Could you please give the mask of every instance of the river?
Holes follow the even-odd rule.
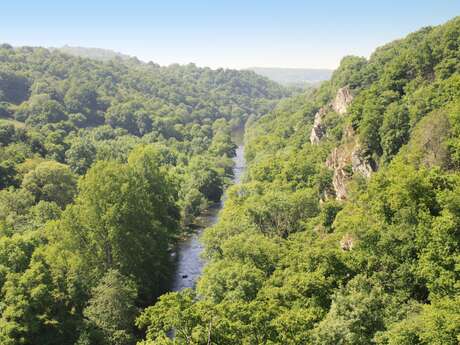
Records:
[[[172,281],[171,291],[179,291],[185,288],[193,288],[201,274],[205,263],[201,256],[203,249],[200,239],[202,233],[204,229],[215,224],[218,220],[218,215],[224,204],[225,200],[225,194],[221,201],[208,209],[200,218],[201,227],[197,229],[189,236],[178,243],[176,251],[176,269]],[[233,159],[235,164],[233,170],[233,183],[239,183],[245,170],[244,149],[243,144],[240,144],[236,151],[236,155]]]

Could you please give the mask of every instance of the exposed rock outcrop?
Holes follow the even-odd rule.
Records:
[[[313,144],[317,144],[325,134],[325,129],[322,123],[324,117],[327,113],[328,110],[327,107],[322,107],[315,115],[313,127],[311,131],[310,138],[310,142]]]
[[[351,125],[347,125],[345,128],[344,133],[345,140],[348,140],[354,137],[355,133],[355,132],[352,126]]]
[[[348,87],[341,87],[338,91],[334,100],[329,104],[320,108],[318,112],[315,115],[313,127],[311,131],[310,138],[310,142],[313,144],[317,144],[326,133],[326,129],[323,123],[323,121],[328,112],[332,110],[342,115],[346,113],[348,105],[350,104],[353,99],[351,91]]]
[[[353,175],[354,174],[360,174],[366,178],[370,178],[371,174],[377,169],[376,165],[373,161],[366,158],[365,157],[360,146],[355,142],[349,142],[334,149],[326,162],[326,166],[333,171],[332,183],[335,193],[336,199],[343,200],[347,198],[347,184]]]
[[[353,151],[351,156],[351,160],[353,173],[358,173],[367,178],[370,178],[372,173],[377,169],[377,168],[374,162],[370,160],[365,158],[363,153],[360,147],[358,145]]]
[[[350,165],[351,159],[349,152],[346,147],[342,146],[334,148],[330,156],[326,161],[326,165],[329,169],[333,170],[333,175],[332,182],[335,193],[336,199],[341,200],[346,199],[347,194],[346,183],[349,179],[349,174],[346,167]]]
[[[352,102],[353,98],[350,88],[346,86],[339,89],[334,100],[331,105],[333,110],[342,115],[346,113],[349,104]]]
[[[332,184],[334,191],[324,193],[323,199],[327,200],[330,196],[335,194],[336,199],[342,200],[347,198],[347,184],[354,174],[359,174],[367,178],[371,177],[372,172],[376,170],[375,164],[365,156],[356,138],[352,127],[349,124],[345,129],[344,138],[345,142],[338,147],[334,148],[326,162],[326,166],[333,171]],[[333,101],[319,109],[315,116],[313,127],[310,136],[310,141],[313,145],[319,143],[326,133],[326,128],[324,124],[324,120],[328,113],[333,111],[341,115],[346,114],[348,107],[353,100],[353,96],[350,88],[346,86],[339,89]]]

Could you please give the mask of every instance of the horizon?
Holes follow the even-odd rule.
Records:
[[[203,68],[208,67],[212,69],[216,69],[223,68],[242,70],[261,69],[272,69],[295,70],[302,70],[323,71],[321,70],[329,71],[333,71],[333,68],[320,68],[298,67],[294,67],[272,66],[250,66],[242,68],[220,67],[216,67],[204,66],[196,65]],[[41,48],[50,49],[77,48],[84,49],[93,49],[109,51],[116,54],[120,54],[126,56],[130,58],[136,58],[145,63],[149,63],[150,62],[155,63],[157,62],[152,60],[148,61],[141,59],[137,56],[128,54],[127,53],[105,48],[96,47],[78,46],[64,45],[59,47],[55,46],[43,47]],[[179,63],[173,63],[166,65],[159,65],[165,67]],[[191,64],[195,64],[193,61],[188,63],[180,64],[181,65]],[[15,48],[25,47],[23,46],[12,46]],[[8,44],[8,42],[2,42]],[[39,45],[35,47],[40,47]]]
[[[95,3],[88,0],[67,4],[49,0],[38,3],[31,1],[5,4],[3,13],[8,13],[0,22],[0,32],[6,33],[0,39],[14,46],[60,47],[65,46],[107,49],[163,65],[195,63],[199,67],[245,69],[253,67],[304,69],[335,69],[346,54],[368,57],[378,47],[388,42],[401,38],[422,27],[438,25],[451,19],[460,13],[460,2],[438,0],[435,7],[430,0],[408,0],[403,3],[393,0],[378,3],[356,0],[345,3],[338,0],[331,0],[320,3],[291,0],[281,3],[274,1],[256,1],[248,4],[240,0],[215,3],[204,0],[190,2],[177,0],[166,3],[152,3],[145,0],[112,3],[106,0]]]
[[[323,71],[321,70],[329,71],[333,71],[333,68],[320,68],[298,67],[294,67],[272,66],[250,66],[242,68],[222,67],[217,67],[203,66],[196,64],[193,62],[189,62],[187,63],[180,63],[180,65],[193,64],[197,65],[197,67],[203,68],[220,69],[218,68],[229,69],[243,70],[260,69],[272,69],[295,70],[304,70]],[[136,58],[145,64],[150,62],[155,63],[157,62],[152,60],[148,61],[141,59],[137,56],[128,54],[127,53],[104,48],[96,47],[73,46],[67,45],[57,47],[42,47],[48,49],[62,49],[67,47],[70,48],[93,49],[99,49],[112,52],[112,53],[119,54],[126,56],[130,58]],[[165,67],[173,65],[178,63],[173,62],[167,65],[159,65]],[[25,47],[23,46],[12,46],[15,48]],[[7,41],[3,43],[8,43]]]

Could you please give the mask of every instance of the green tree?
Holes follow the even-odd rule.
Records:
[[[109,269],[118,269],[122,275],[132,275],[139,287],[139,298],[143,301],[148,301],[160,292],[168,274],[168,249],[178,231],[179,213],[176,206],[176,198],[174,189],[166,174],[158,166],[159,152],[153,146],[140,147],[132,152],[127,164],[111,162],[98,162],[88,172],[81,181],[79,194],[74,205],[65,210],[62,220],[62,227],[69,232],[71,243],[94,271],[98,277]]]
[[[39,200],[54,202],[63,208],[72,201],[76,191],[76,178],[70,170],[68,166],[52,161],[46,161],[39,164],[36,168],[25,175],[21,187],[30,192],[35,198],[36,202],[41,201]]]
[[[400,104],[392,103],[387,107],[383,117],[382,127],[380,129],[380,136],[382,141],[383,159],[389,161],[409,139],[409,115],[407,109]]]
[[[31,97],[28,101],[21,104],[15,113],[15,118],[20,121],[25,121],[32,125],[44,125],[48,123],[53,123],[65,120],[67,119],[64,109],[61,104],[56,101],[51,99],[48,95],[44,94],[45,95],[36,95]]]
[[[383,313],[385,304],[387,299],[381,286],[361,276],[357,276],[353,280],[349,282],[345,290],[337,293],[334,298],[331,308],[327,316],[318,325],[314,332],[314,344],[369,344],[375,333],[384,329],[384,317]]]
[[[135,283],[131,280],[123,276],[116,270],[109,270],[101,279],[97,286],[92,291],[92,295],[87,306],[83,312],[84,316],[89,320],[89,327],[94,327],[95,331],[102,333],[103,344],[114,345],[126,345],[134,343],[133,326],[137,310],[135,306],[135,301],[137,297],[137,289]]]
[[[146,329],[146,341],[139,343],[144,345],[163,344],[171,344],[176,343],[189,345],[200,343],[206,343],[211,344],[210,340],[213,330],[213,320],[216,316],[214,311],[209,309],[209,305],[203,302],[195,303],[196,299],[196,295],[194,291],[190,289],[186,289],[182,291],[164,294],[155,305],[148,308],[140,315],[136,321],[136,325],[141,328]],[[169,334],[174,334],[174,341],[168,338]]]
[[[75,139],[71,144],[70,148],[65,152],[66,161],[74,172],[81,175],[85,173],[89,168],[95,159],[96,155],[96,148],[93,143],[86,139]]]

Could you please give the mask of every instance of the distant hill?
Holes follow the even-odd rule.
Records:
[[[332,74],[333,70],[325,69],[312,69],[290,68],[273,68],[251,67],[249,70],[253,71],[258,74],[266,77],[281,84],[286,85],[292,85],[299,86],[315,84],[330,79]]]
[[[59,48],[53,48],[50,50],[57,50],[63,53],[75,56],[81,57],[88,58],[101,61],[108,61],[113,59],[117,59],[128,60],[134,57],[127,55],[107,49],[98,48],[76,47],[66,45]]]

